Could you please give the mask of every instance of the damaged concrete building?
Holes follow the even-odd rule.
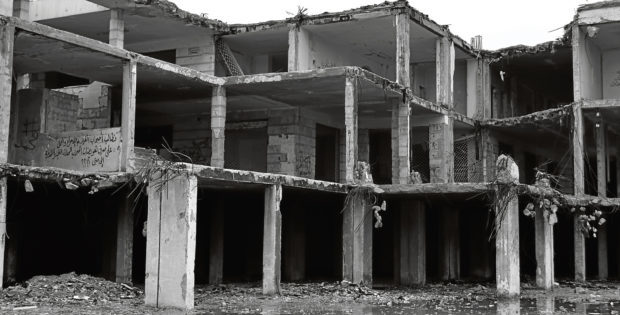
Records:
[[[0,268],[4,285],[39,275],[73,271],[144,285],[147,305],[193,309],[195,285],[262,281],[264,294],[278,294],[281,281],[346,281],[423,286],[427,281],[496,279],[499,295],[519,295],[521,278],[535,278],[537,286],[552,290],[555,278],[620,278],[620,220],[614,211],[620,204],[620,152],[615,144],[620,133],[620,2],[610,1],[581,6],[560,40],[531,47],[517,46],[495,51],[484,50],[479,36],[468,43],[402,0],[339,12],[308,15],[303,12],[284,20],[245,25],[232,25],[183,11],[166,0],[1,0],[0,9],[0,233],[6,236],[0,244]]]

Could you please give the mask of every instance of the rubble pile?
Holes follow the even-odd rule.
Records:
[[[104,279],[85,275],[78,275],[72,272],[58,276],[36,276],[25,282],[5,289],[0,292],[0,309],[15,309],[33,307],[40,305],[53,306],[65,306],[69,305],[84,306],[102,305],[110,302],[118,304],[142,304],[143,291],[128,285],[111,282]]]

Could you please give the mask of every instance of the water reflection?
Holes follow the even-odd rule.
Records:
[[[545,296],[541,297],[536,298],[536,306],[538,313],[543,314],[553,314],[555,310],[555,298],[551,296]]]
[[[511,314],[520,314],[520,301],[517,297],[512,299],[499,299],[497,302],[497,309],[496,314],[506,315]]]

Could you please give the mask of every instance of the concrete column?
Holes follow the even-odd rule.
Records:
[[[4,1],[0,1],[0,15],[9,16],[13,16],[13,0],[2,0]]]
[[[116,246],[116,282],[123,283],[133,283],[132,273],[133,247],[133,226],[134,228],[133,203],[131,197],[123,195],[120,198],[117,210],[117,223]]]
[[[180,175],[176,178],[168,179],[162,187],[148,186],[148,212],[146,256],[145,301],[147,306],[179,308],[189,310],[194,309],[194,273],[196,238],[196,217],[198,184],[195,176]]]
[[[225,213],[225,202],[219,197],[215,202],[210,214],[209,227],[209,284],[217,285],[222,283],[223,279],[224,249]]]
[[[411,153],[410,136],[411,129],[410,126],[410,106],[409,102],[400,100],[398,104],[398,159],[399,181],[400,184],[408,184],[411,172],[410,165],[410,151]]]
[[[429,155],[430,177],[431,183],[450,183],[454,182],[454,150],[453,127],[453,120],[447,116],[444,116],[442,121],[438,123],[429,124]]]
[[[450,280],[455,280],[460,278],[460,241],[459,210],[451,207],[445,207],[441,209],[440,235],[439,264],[439,275],[441,279],[445,281]]]
[[[552,314],[556,313],[555,310],[555,297],[551,296],[541,296],[536,299],[536,309],[539,314]]]
[[[347,76],[345,86],[345,125],[346,129],[345,140],[345,152],[346,156],[345,163],[345,178],[347,183],[352,183],[355,179],[355,169],[358,159],[358,102],[357,79],[352,76]]]
[[[115,47],[120,48],[124,48],[124,34],[125,30],[124,15],[124,11],[121,9],[110,9],[109,34],[109,44]]]
[[[310,58],[310,49],[311,51],[310,42],[311,40],[309,32],[305,30],[300,26],[293,24],[289,24],[289,34],[288,41],[289,45],[288,50],[288,72],[310,70],[312,66]]]
[[[400,184],[400,176],[399,161],[400,163],[399,154],[399,130],[398,126],[399,118],[399,102],[396,100],[392,100],[391,103],[392,110],[391,125],[391,147],[392,169],[392,184]]]
[[[405,201],[401,204],[400,215],[400,285],[424,285],[426,282],[426,230],[425,217],[426,211],[424,203],[418,200]]]
[[[359,197],[350,197],[343,212],[343,280],[349,281],[353,283],[357,283],[372,284],[372,213],[365,200]]]
[[[455,65],[454,52],[454,44],[450,39],[443,37],[436,40],[436,98],[438,104],[447,104],[450,108],[453,107],[453,78]]]
[[[123,68],[122,99],[122,119],[121,124],[122,144],[121,167],[121,171],[131,172],[134,168],[134,161],[133,163],[134,153],[135,127],[136,105],[137,63],[134,59],[129,61],[125,61]]]
[[[596,130],[596,148],[597,170],[597,189],[599,197],[607,197],[607,167],[608,157],[606,129],[606,124],[603,122],[598,122]],[[601,280],[607,280],[608,276],[608,259],[607,236],[606,225],[599,228],[597,235],[597,242],[598,246],[597,250],[598,256],[598,278]]]
[[[263,294],[268,295],[280,294],[281,264],[281,232],[282,224],[281,220],[280,203],[282,199],[282,185],[270,185],[265,190],[264,226],[263,243],[263,278],[262,282],[263,290]]]
[[[370,148],[369,129],[359,129],[358,132],[358,160],[361,161],[369,163],[370,159]]]
[[[225,167],[225,131],[227,103],[226,90],[223,86],[215,86],[212,91],[211,112],[211,126],[212,134],[211,145],[212,147],[211,166],[221,168]]]
[[[574,189],[574,194],[577,196],[581,196],[585,194],[584,181],[584,144],[583,140],[584,126],[581,104],[577,103],[573,106],[573,124],[572,133],[573,155]],[[575,214],[574,219],[574,253],[575,281],[585,281],[586,279],[585,241],[583,233],[579,230],[580,222],[579,224],[578,214]]]
[[[25,20],[30,20],[30,14],[31,0],[14,0],[13,3],[13,10],[12,15],[15,17]],[[12,0],[4,0],[4,2],[9,2]],[[7,5],[3,5],[1,6],[5,6]]]
[[[13,50],[15,30],[12,25],[9,24],[0,26],[0,163],[8,163],[9,145],[10,121],[13,66]],[[1,178],[0,181],[0,288],[2,288],[4,275],[4,269],[6,224],[7,214],[6,216],[7,198],[7,178]]]
[[[549,217],[544,214],[544,210],[540,208],[536,210],[535,225],[535,251],[537,264],[536,273],[536,285],[540,288],[550,290],[553,288],[554,278],[554,257],[553,253],[554,249],[553,225],[549,224]]]
[[[305,274],[306,268],[305,264],[306,258],[306,233],[304,209],[300,203],[293,203],[294,207],[285,213],[284,218],[284,229],[286,232],[284,238],[284,242],[286,258],[285,273],[285,278],[291,281],[300,281],[305,279]]]
[[[519,172],[518,167],[514,161],[508,156],[503,155],[498,158],[496,167],[497,171],[498,187],[496,190],[497,206],[495,210],[496,216],[495,222],[496,232],[496,276],[497,294],[501,297],[510,297],[520,295],[520,267],[519,244],[519,211],[518,198],[516,194],[506,192],[510,187],[511,184],[519,181]]]
[[[405,12],[395,15],[396,35],[396,82],[406,88],[411,88],[410,63],[410,17],[408,12],[406,9]]]

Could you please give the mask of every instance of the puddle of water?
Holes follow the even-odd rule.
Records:
[[[620,314],[620,301],[601,302],[591,303],[568,301],[562,298],[544,296],[537,298],[524,298],[512,300],[503,300],[485,299],[480,301],[473,299],[445,300],[439,299],[413,302],[407,305],[381,306],[358,304],[334,305],[328,305],[309,302],[304,304],[281,301],[266,301],[262,304],[234,310],[211,310],[207,313],[202,314],[336,314],[386,315],[405,314],[530,314],[555,314],[559,313],[572,314]]]

